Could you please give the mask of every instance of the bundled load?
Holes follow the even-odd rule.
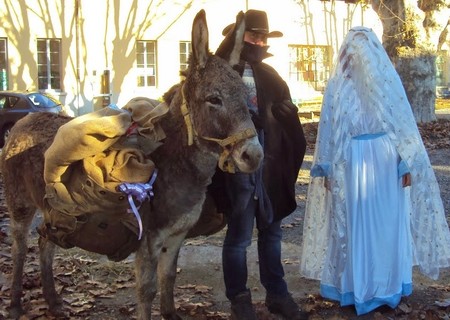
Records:
[[[161,144],[165,136],[157,121],[168,112],[167,104],[146,98],[134,98],[121,109],[105,108],[73,119],[59,128],[52,144],[45,153],[44,179],[46,184],[45,202],[48,207],[44,216],[44,221],[39,230],[40,235],[64,248],[70,248],[76,246],[89,251],[107,255],[112,261],[120,261],[136,250],[142,235],[142,221],[150,210],[148,199],[153,195],[152,186],[156,176],[156,168],[149,155]]]

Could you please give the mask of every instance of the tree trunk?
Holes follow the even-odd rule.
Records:
[[[448,10],[444,0],[392,0],[388,1],[372,0],[372,6],[379,16],[383,26],[383,44],[402,81],[417,122],[428,122],[436,120],[435,113],[436,83],[436,52],[439,46],[440,36],[445,33],[448,21]]]
[[[400,76],[413,112],[417,123],[422,123],[436,120],[435,112],[436,68],[435,66],[436,56],[433,54],[413,52],[410,56],[410,54],[402,53],[398,58],[395,67]]]

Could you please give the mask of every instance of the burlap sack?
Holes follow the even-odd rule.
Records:
[[[167,113],[168,107],[164,104],[145,98],[134,98],[121,110],[107,108],[75,118],[59,128],[54,141],[45,154],[44,179],[46,183],[46,193],[45,197],[47,208],[44,213],[44,222],[40,229],[41,235],[65,248],[76,246],[89,251],[107,255],[111,259],[116,261],[126,258],[137,246],[138,224],[133,214],[128,211],[130,207],[127,196],[116,190],[121,183],[148,183],[155,167],[148,154],[158,147],[165,136],[158,123],[159,119]]]

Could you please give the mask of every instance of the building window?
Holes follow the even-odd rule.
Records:
[[[187,69],[188,65],[189,56],[191,51],[191,42],[187,41],[180,41],[179,45],[180,59],[180,70],[182,71]]]
[[[8,68],[7,61],[8,61],[7,54],[7,39],[5,38],[0,38],[0,90],[7,90],[8,88],[8,76],[7,72]]]
[[[310,84],[316,91],[323,91],[329,78],[332,65],[332,53],[331,46],[321,46],[299,45],[289,45],[289,57],[290,61],[289,68],[289,80],[293,82],[305,82]]]
[[[60,39],[37,39],[37,53],[38,75],[38,86],[39,90],[61,90],[61,43]]]
[[[137,85],[140,87],[156,87],[156,41],[138,41],[136,50],[137,58]]]

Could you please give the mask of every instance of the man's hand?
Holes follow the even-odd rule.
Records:
[[[283,101],[278,103],[274,103],[272,107],[272,112],[275,118],[279,121],[285,123],[290,120],[294,119],[298,120],[298,108],[289,100],[285,100]]]

